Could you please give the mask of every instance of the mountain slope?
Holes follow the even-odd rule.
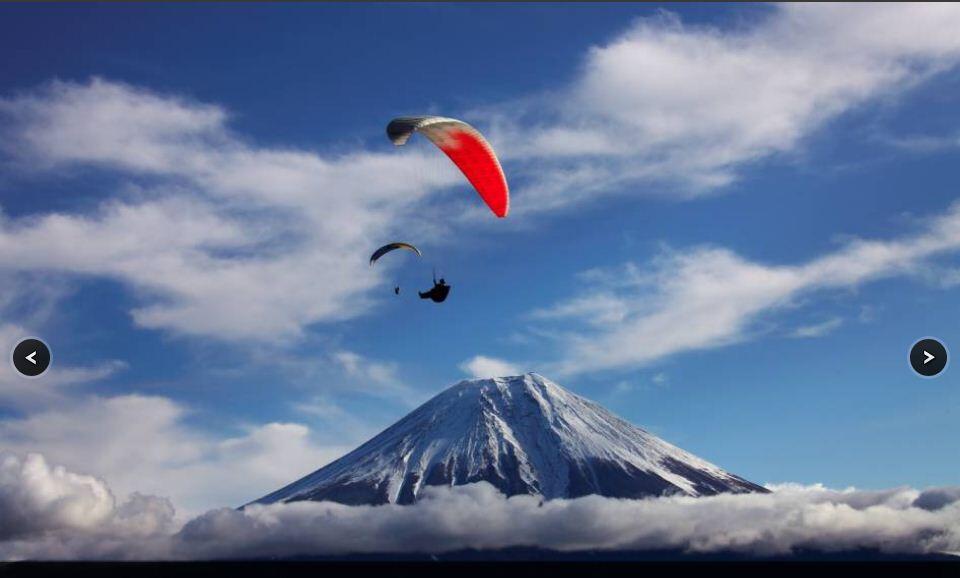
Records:
[[[519,376],[467,381],[451,386],[352,452],[309,475],[254,502],[265,503],[307,500],[328,500],[349,504],[412,503],[427,485],[457,485],[486,480],[506,494],[535,494],[550,499],[596,494],[629,498],[676,494],[696,496],[730,492],[766,492],[764,488],[729,473],[630,424],[596,404],[570,392],[536,373]]]

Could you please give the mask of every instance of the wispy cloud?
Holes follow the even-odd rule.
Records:
[[[668,251],[647,265],[628,264],[619,271],[592,275],[591,289],[583,294],[534,313],[533,319],[574,321],[583,327],[577,333],[564,328],[559,334],[564,347],[561,358],[550,371],[565,374],[601,369],[640,367],[663,357],[687,351],[719,347],[746,339],[758,318],[792,304],[799,298],[819,291],[851,288],[883,278],[927,272],[926,259],[960,250],[960,205],[955,205],[915,234],[887,240],[853,240],[838,250],[797,265],[773,265],[751,261],[724,248],[698,247],[683,251]],[[815,328],[821,332],[832,327]]]
[[[843,318],[835,317],[819,323],[799,327],[790,333],[790,337],[801,338],[813,338],[825,336],[839,328],[843,323]]]
[[[8,410],[27,412],[59,404],[69,403],[78,386],[102,381],[111,377],[127,368],[127,364],[120,360],[106,360],[86,366],[66,366],[59,363],[52,364],[41,379],[33,380],[25,379],[16,372],[11,363],[0,364],[0,405]],[[11,352],[19,341],[34,333],[23,326],[12,323],[0,323],[0,351]]]
[[[309,324],[347,319],[371,307],[366,291],[377,284],[381,270],[371,270],[355,247],[369,247],[412,216],[411,209],[430,193],[456,181],[454,173],[419,170],[424,156],[404,151],[364,152],[325,157],[310,151],[259,147],[238,137],[228,128],[228,113],[220,107],[95,78],[87,83],[54,82],[33,92],[0,100],[7,153],[32,171],[60,171],[76,167],[94,167],[121,175],[137,194],[99,190],[95,195],[108,198],[91,214],[35,214],[26,219],[0,219],[0,269],[104,277],[123,282],[136,291],[142,304],[133,311],[134,320],[141,326],[222,339],[273,340],[282,336],[298,336]]]
[[[938,152],[946,150],[955,150],[960,148],[960,134],[940,135],[927,134],[925,135],[911,134],[913,135],[885,135],[877,139],[882,143],[888,145],[900,150],[915,153],[923,153]]]
[[[481,355],[477,355],[460,364],[460,369],[469,376],[478,379],[519,375],[525,372],[513,363],[500,359]]]
[[[570,205],[610,192],[689,197],[709,192],[734,182],[748,164],[795,152],[809,136],[844,113],[872,101],[904,93],[960,60],[960,40],[954,32],[960,24],[960,8],[953,6],[909,4],[870,5],[838,4],[828,5],[784,4],[771,7],[744,27],[726,28],[687,25],[669,12],[640,20],[615,39],[591,48],[577,77],[569,86],[500,110],[491,106],[492,114],[499,115],[496,133],[502,149],[522,170],[524,160],[530,160],[530,182],[513,206],[519,212]]]
[[[411,407],[423,401],[423,395],[407,385],[398,375],[398,368],[396,364],[372,359],[352,351],[340,350],[333,353],[332,357],[341,370],[355,383],[357,389],[401,402],[406,406]]]

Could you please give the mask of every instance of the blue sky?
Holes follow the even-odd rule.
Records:
[[[955,174],[959,148],[957,7],[672,6],[572,5],[446,5],[89,5],[0,7],[0,270],[8,290],[2,301],[4,343],[39,334],[52,345],[56,364],[45,379],[25,382],[7,374],[0,384],[0,446],[19,452],[40,451],[55,461],[108,479],[119,491],[166,492],[187,510],[250,500],[352,448],[448,384],[491,369],[535,370],[684,448],[752,480],[876,488],[956,483],[953,443],[960,433],[955,367],[933,381],[915,377],[906,362],[909,345],[925,335],[960,344],[957,323],[958,252]],[[465,118],[485,132],[499,152],[512,187],[512,215],[502,223],[479,210],[477,197],[424,146],[396,151],[382,132],[392,116],[425,112]],[[411,291],[428,286],[430,263],[439,266],[455,288],[441,307],[391,295],[395,279]],[[379,242],[409,240],[425,250],[424,264],[402,259],[370,271],[365,260]]]

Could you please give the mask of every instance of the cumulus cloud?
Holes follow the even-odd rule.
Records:
[[[519,375],[525,373],[512,363],[501,359],[481,355],[477,355],[460,364],[460,369],[471,377],[480,379],[487,378]]]
[[[92,476],[71,472],[60,466],[51,466],[41,454],[28,454],[22,457],[8,452],[0,452],[0,528],[0,558],[7,560],[38,558],[72,559],[81,558],[99,558],[105,555],[111,558],[155,558],[160,552],[151,545],[155,542],[165,548],[167,537],[177,529],[174,519],[174,508],[169,500],[135,493],[118,505],[107,483]],[[126,548],[136,549],[128,554],[122,554]]]
[[[0,530],[0,539],[6,539],[51,528],[81,528],[99,525],[110,514],[114,506],[113,496],[104,483],[90,476],[80,475],[66,471],[63,467],[51,468],[39,454],[30,454],[23,460],[14,455],[5,453],[0,456],[0,488],[4,489],[0,495],[0,519],[5,520]]]
[[[927,273],[925,262],[935,256],[960,251],[960,203],[934,219],[920,232],[889,240],[852,240],[836,251],[793,266],[757,263],[724,248],[697,247],[684,251],[667,251],[645,266],[629,263],[617,271],[594,271],[589,275],[590,291],[531,314],[537,321],[574,320],[583,326],[582,332],[561,334],[565,357],[550,370],[565,375],[589,370],[637,367],[678,352],[718,347],[746,339],[758,318],[796,303],[799,298],[823,290],[849,289],[882,278]],[[835,327],[816,328],[821,332]]]
[[[531,496],[505,497],[487,483],[449,488],[431,488],[417,505],[348,506],[327,502],[304,502],[208,511],[177,528],[169,502],[139,494],[117,507],[103,481],[48,466],[41,456],[7,456],[0,463],[0,514],[14,513],[0,538],[0,559],[218,559],[378,553],[441,553],[467,549],[496,549],[517,546],[572,552],[584,550],[675,550],[694,553],[729,551],[758,555],[788,554],[797,550],[836,551],[871,549],[892,553],[932,553],[960,549],[960,495],[955,488],[941,488],[920,492],[905,487],[883,491],[831,490],[820,486],[774,485],[774,493],[624,500],[595,496],[546,502]]]
[[[745,165],[795,151],[806,138],[831,120],[856,107],[905,92],[939,72],[955,66],[960,56],[960,40],[953,32],[960,24],[960,10],[957,6],[891,4],[882,6],[783,4],[759,12],[752,23],[739,27],[689,26],[669,12],[642,19],[612,41],[594,46],[587,55],[580,74],[570,86],[501,110],[497,131],[503,152],[518,161],[531,160],[532,181],[514,205],[517,210],[558,207],[616,190],[646,193],[665,189],[689,198],[734,182]]]
[[[41,452],[49,458],[74,470],[87,472],[109,480],[121,497],[138,492],[171,497],[185,513],[198,513],[212,506],[234,506],[305,475],[350,450],[355,439],[341,439],[338,443],[324,444],[314,439],[313,432],[304,424],[276,422],[245,426],[235,435],[215,434],[195,425],[189,408],[165,397],[129,394],[109,397],[78,397],[34,411],[24,416],[0,421],[0,435],[4,450],[22,453]]]

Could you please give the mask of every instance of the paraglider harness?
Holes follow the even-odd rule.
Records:
[[[452,286],[446,284],[445,280],[441,278],[438,283],[436,276],[436,272],[434,270],[433,280],[434,286],[428,292],[418,292],[421,299],[430,299],[434,302],[439,303],[443,302],[447,297]]]

